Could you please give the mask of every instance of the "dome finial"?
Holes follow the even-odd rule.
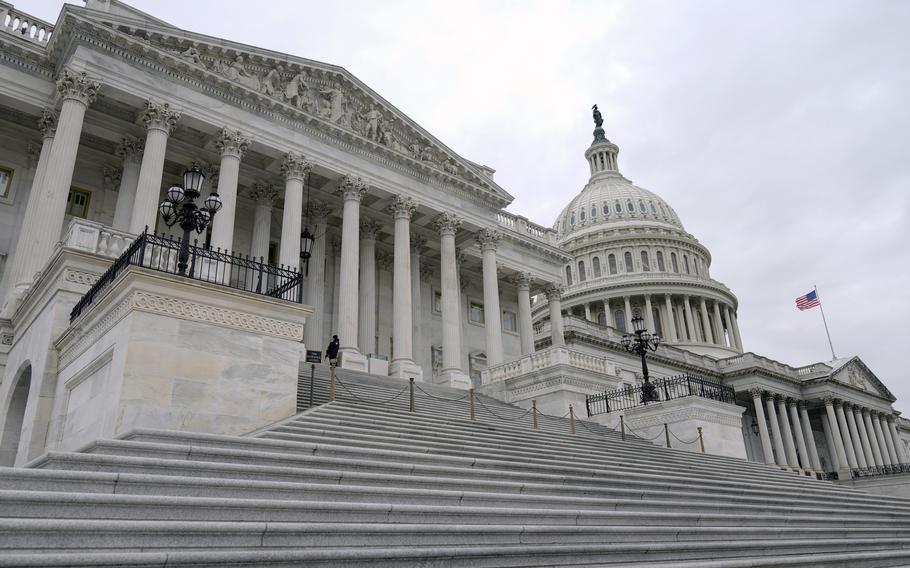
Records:
[[[596,127],[593,133],[595,141],[602,140],[606,140],[604,128],[603,130],[602,126],[603,122],[603,118],[601,113],[598,109],[598,105],[594,104],[592,108],[593,114],[593,119],[595,123]]]

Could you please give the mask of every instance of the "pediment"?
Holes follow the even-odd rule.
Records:
[[[447,187],[466,190],[480,196],[491,206],[503,208],[514,199],[472,162],[458,155],[381,97],[344,68],[185,31],[150,17],[144,19],[136,15],[92,10],[68,6],[64,9],[72,16],[95,25],[107,39],[116,39],[173,70],[222,87],[231,94],[253,102],[257,108],[266,108],[325,131],[348,144],[354,143],[365,146],[371,153],[398,161]]]
[[[862,390],[868,393],[890,399],[895,399],[890,392],[884,385],[858,357],[854,357],[832,372],[831,380]]]

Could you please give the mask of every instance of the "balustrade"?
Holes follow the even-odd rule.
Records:
[[[10,4],[0,3],[0,29],[7,33],[11,33],[30,41],[40,45],[44,45],[48,43],[53,33],[53,25],[16,9]]]

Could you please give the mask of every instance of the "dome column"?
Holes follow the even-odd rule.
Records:
[[[731,319],[731,325],[737,349],[741,352],[743,351],[743,345],[742,345],[740,333],[738,325],[738,321],[735,312],[732,308],[728,311]]]
[[[678,337],[676,331],[676,323],[673,311],[673,307],[671,295],[666,293],[664,297],[667,316],[667,321],[666,330],[669,340],[674,343],[678,342]]]
[[[633,328],[632,323],[632,311],[630,299],[630,296],[623,296],[624,305],[624,309],[625,327],[627,333],[632,333]]]
[[[732,347],[742,353],[742,347],[739,341],[739,334],[736,328],[736,324],[733,318],[733,313],[731,309],[727,304],[724,308],[727,324],[727,329]]]
[[[657,332],[653,315],[653,310],[650,293],[644,296],[645,302],[645,319],[648,330],[652,333],[657,333]]]
[[[683,305],[684,307],[686,324],[689,337],[689,340],[694,343],[699,342],[694,323],[694,315],[691,306],[690,298],[687,294],[683,296],[684,301]]]
[[[705,343],[714,344],[714,336],[713,336],[711,320],[708,312],[705,297],[700,297],[700,309],[702,320]]]
[[[719,303],[715,301],[713,304],[713,318],[716,335],[715,338],[715,343],[720,346],[726,347],[726,343],[724,339],[723,323],[719,307]]]

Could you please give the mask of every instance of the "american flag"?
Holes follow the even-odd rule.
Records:
[[[813,290],[805,295],[800,297],[796,299],[796,305],[799,310],[804,310],[819,306],[819,301],[817,296],[817,292]]]

